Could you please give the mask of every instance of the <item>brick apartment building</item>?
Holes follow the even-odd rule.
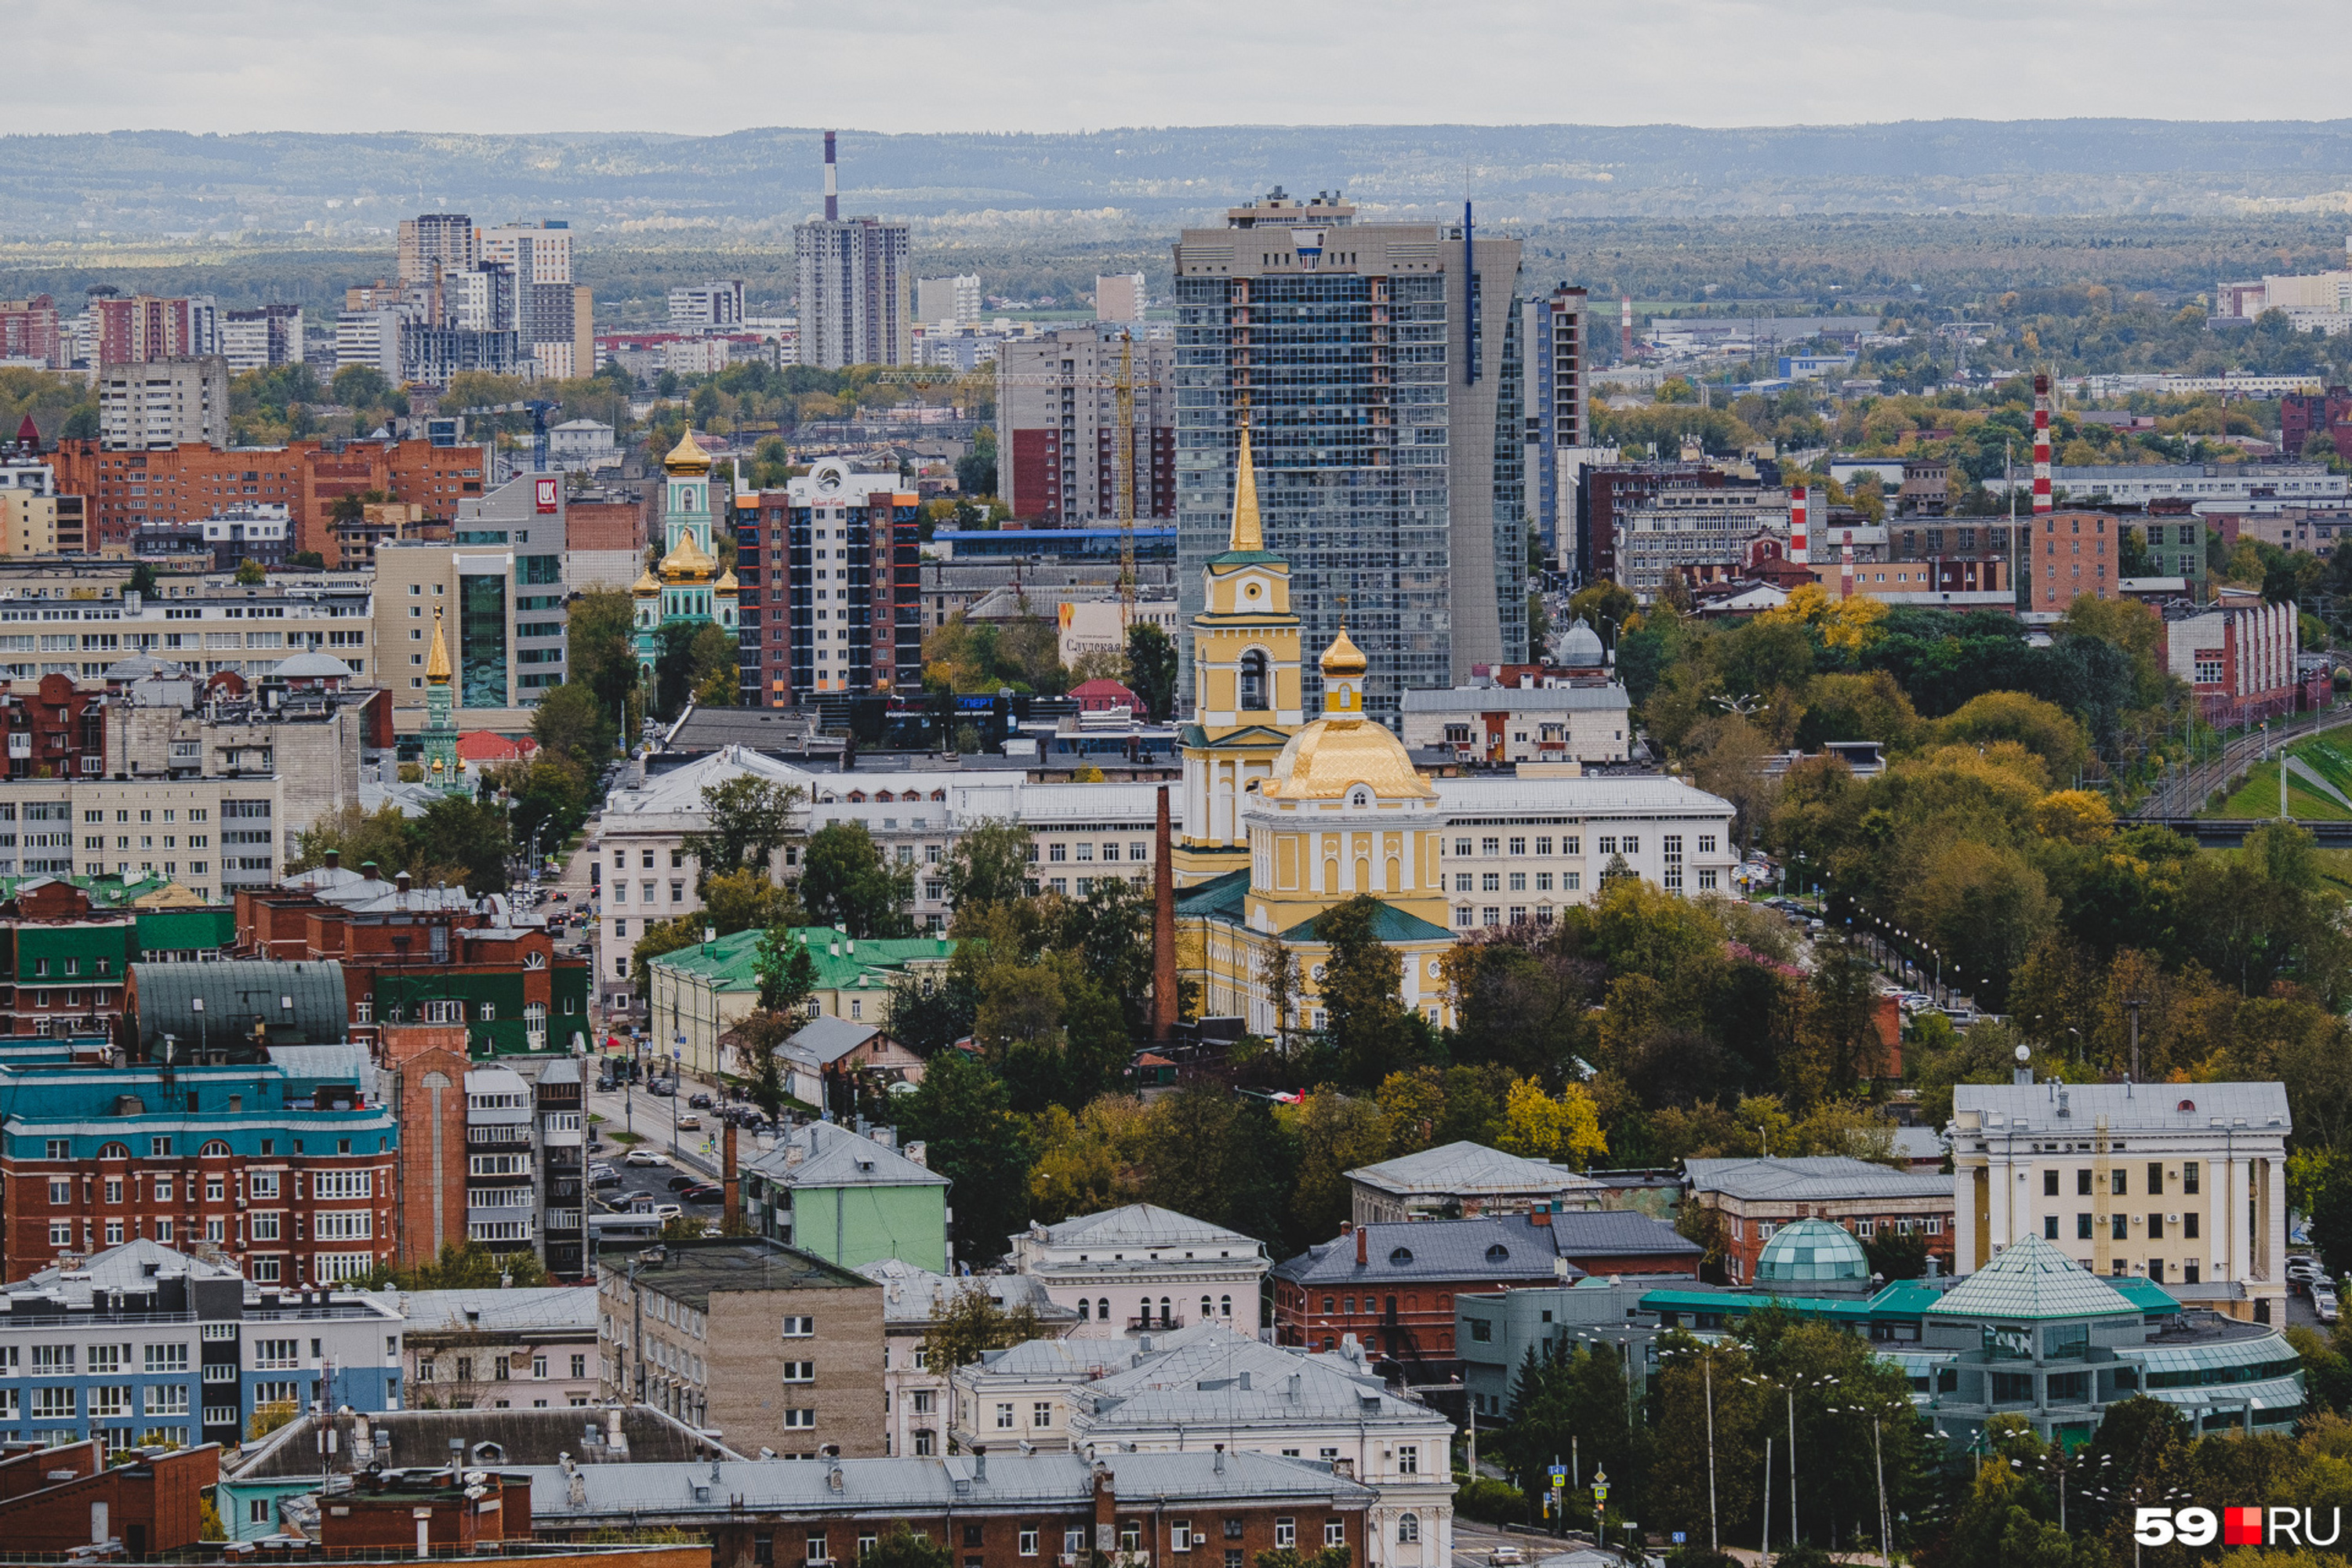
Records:
[[[604,1394],[652,1405],[695,1426],[719,1428],[730,1445],[773,1449],[782,1458],[879,1458],[887,1428],[882,1403],[886,1299],[878,1282],[803,1252],[760,1238],[706,1237],[637,1247],[604,1244],[597,1262]]]
[[[1664,461],[1585,467],[1579,472],[1575,565],[1580,580],[1589,582],[1605,578],[1621,582],[1620,535],[1627,512],[1654,504],[1665,492],[1675,489],[1721,489],[1728,482],[1723,470],[1701,462]]]
[[[134,964],[142,962],[192,962],[221,956],[233,931],[229,909],[187,902],[184,889],[172,898],[166,884],[143,879],[127,884],[118,878],[69,879],[38,876],[16,882],[12,896],[0,900],[0,1037],[110,1034],[122,1018],[125,984]]]
[[[920,691],[922,597],[918,494],[900,489],[897,474],[859,474],[839,460],[827,458],[782,489],[735,497],[741,706],[790,707],[822,692]]]
[[[53,673],[40,677],[37,683],[22,682],[0,688],[0,731],[5,731],[6,775],[11,778],[67,778],[100,774],[105,771],[105,692],[82,689],[68,675]]]
[[[409,889],[404,876],[383,879],[372,868],[347,871],[331,856],[329,865],[275,887],[241,890],[236,896],[236,952],[246,957],[334,962],[340,964],[347,996],[346,1027],[352,1039],[372,1043],[383,1026],[404,1023],[463,1025],[478,1055],[567,1050],[586,1033],[587,962],[559,956],[543,928],[509,926],[456,889]]]
[[[1343,1225],[1340,1237],[1276,1266],[1272,1272],[1277,1343],[1330,1351],[1352,1334],[1370,1354],[1400,1362],[1425,1363],[1454,1359],[1455,1296],[1552,1284],[1589,1275],[1694,1275],[1702,1249],[1654,1218],[1629,1211],[1552,1211],[1540,1208],[1525,1213],[1462,1219],[1428,1219]]]
[[[1023,1452],[1011,1443],[951,1458],[845,1458],[812,1466],[737,1461],[558,1467],[532,1470],[531,1522],[540,1541],[591,1539],[601,1529],[667,1526],[708,1535],[709,1568],[765,1568],[773,1563],[855,1563],[899,1523],[945,1549],[964,1568],[1035,1568],[1039,1563],[1176,1563],[1208,1568],[1243,1568],[1272,1552],[1295,1552],[1304,1561],[1334,1548],[1355,1563],[1420,1559],[1421,1542],[1439,1538],[1435,1520],[1395,1507],[1338,1465],[1246,1451],[1211,1438],[1185,1452]],[[1382,1529],[1403,1541],[1383,1556]]]
[[[1118,520],[1117,384],[1124,351],[1133,385],[1132,458],[1135,517],[1171,520],[1176,516],[1174,343],[1164,340],[1122,344],[1118,329],[1088,326],[1003,344],[998,358],[999,493],[1015,518],[1050,527],[1082,527]]]
[[[293,549],[340,560],[341,544],[332,532],[332,509],[339,500],[372,491],[424,506],[433,520],[455,518],[460,502],[485,494],[486,448],[475,446],[438,447],[422,439],[346,442],[337,450],[314,438],[270,448],[226,448],[194,445],[141,452],[106,451],[97,440],[63,440],[51,457],[59,493],[86,497],[91,548],[125,547],[141,527],[202,521],[232,505],[263,503],[286,505],[294,526]]]
[[[2087,595],[2102,600],[2118,596],[2117,542],[2126,521],[2110,511],[2062,509],[2035,521],[2031,534],[2031,596],[2033,609],[2063,613],[2077,596]]]
[[[1924,1235],[1927,1249],[1948,1273],[1954,1252],[1955,1180],[1948,1174],[1906,1171],[1844,1156],[1692,1160],[1685,1162],[1686,1202],[1718,1214],[1725,1274],[1733,1285],[1752,1283],[1762,1247],[1780,1227],[1802,1219],[1818,1218],[1842,1226],[1864,1241],[1889,1234]]]
[[[133,1561],[184,1552],[202,1540],[205,1494],[218,1481],[221,1449],[216,1444],[121,1449],[91,1438],[59,1445],[28,1444],[0,1455],[0,1534],[16,1552],[63,1556],[90,1549],[94,1525],[100,1523]]]

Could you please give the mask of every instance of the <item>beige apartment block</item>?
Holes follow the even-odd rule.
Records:
[[[886,1455],[884,1289],[874,1280],[801,1251],[759,1238],[708,1237],[627,1247],[605,1244],[599,1261],[599,1331],[604,1397],[651,1405],[698,1428],[715,1428],[740,1452],[771,1450],[780,1458],[877,1458]]]

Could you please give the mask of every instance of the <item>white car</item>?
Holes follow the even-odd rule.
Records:
[[[627,1152],[623,1158],[623,1164],[637,1167],[667,1167],[670,1163],[668,1156],[657,1151],[636,1148]]]
[[[677,1114],[676,1124],[680,1131],[699,1131],[703,1124],[698,1114],[691,1111]]]
[[[2333,1290],[2319,1287],[2312,1292],[2315,1313],[2321,1321],[2327,1323],[2336,1323],[2340,1315],[2338,1299]]]

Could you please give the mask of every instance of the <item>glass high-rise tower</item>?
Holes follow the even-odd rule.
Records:
[[[1185,616],[1199,613],[1202,565],[1226,545],[1241,427],[1251,431],[1265,548],[1287,559],[1305,647],[1327,647],[1343,625],[1370,659],[1366,711],[1393,728],[1402,689],[1460,684],[1474,666],[1526,658],[1525,426],[1517,240],[1480,237],[1465,224],[1357,224],[1353,206],[1329,193],[1301,203],[1279,191],[1228,213],[1225,228],[1185,230],[1175,250],[1179,581]]]

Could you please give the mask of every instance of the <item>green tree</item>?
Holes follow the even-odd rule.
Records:
[[[548,1282],[544,1268],[530,1250],[496,1254],[478,1241],[446,1242],[433,1261],[416,1264],[406,1269],[391,1271],[385,1281],[403,1290],[478,1289],[506,1287],[536,1288]]]
[[[991,818],[979,822],[960,834],[950,851],[946,865],[946,889],[951,908],[960,912],[970,905],[1010,904],[1024,896],[1034,843],[1029,829],[1011,818]]]
[[[808,922],[793,889],[774,885],[761,870],[747,868],[704,877],[701,884],[705,921],[722,936],[759,927],[803,925]]]
[[[258,585],[266,581],[266,572],[258,563],[248,557],[241,561],[234,574],[234,581],[240,585]]]
[[[1315,936],[1328,951],[1319,996],[1327,1014],[1329,1042],[1348,1084],[1370,1089],[1422,1053],[1426,1036],[1418,1016],[1405,1009],[1402,1000],[1402,964],[1397,953],[1378,938],[1377,926],[1386,906],[1370,894],[1358,894],[1333,906],[1316,918]]]
[[[912,921],[904,910],[913,896],[914,868],[911,863],[888,864],[862,820],[832,823],[809,837],[803,850],[799,892],[814,921],[839,926],[856,939],[901,937],[912,934]]]
[[[998,440],[992,428],[982,426],[975,433],[970,451],[957,460],[956,468],[959,492],[966,497],[983,497],[994,495],[997,489]]]
[[[508,887],[508,865],[516,849],[505,812],[497,805],[465,795],[446,795],[431,803],[416,825],[417,853],[429,866],[456,868],[468,891],[477,894],[504,892]]]
[[[341,366],[334,373],[330,384],[333,401],[353,409],[366,409],[381,406],[386,402],[393,389],[390,380],[375,366],[353,363]]]
[[[795,837],[795,814],[803,803],[804,793],[798,785],[748,772],[704,786],[700,795],[708,826],[686,838],[683,847],[697,859],[705,886],[712,877],[740,870],[755,871],[763,881],[769,877],[775,854]]]
[[[646,923],[632,950],[631,976],[634,992],[641,1001],[650,998],[650,965],[656,958],[701,942],[706,928],[704,915],[694,913]]]
[[[329,850],[336,850],[342,868],[357,872],[372,862],[385,879],[403,870],[416,874],[422,869],[417,856],[417,827],[396,805],[388,803],[371,816],[354,803],[296,833],[293,853],[286,867],[289,874],[320,868]]]
[[[962,1282],[937,1312],[922,1342],[929,1366],[946,1373],[968,1365],[987,1352],[1005,1348],[1041,1337],[1043,1331],[1035,1309],[1024,1300],[1007,1310],[991,1297],[984,1279],[973,1279]]]
[[[590,588],[572,596],[566,620],[568,684],[583,685],[595,698],[612,732],[634,742],[635,735],[627,732],[630,698],[638,687],[639,668],[633,647],[633,598],[625,589]]]
[[[152,564],[142,559],[134,563],[124,586],[125,593],[136,593],[147,597],[152,597],[158,594],[157,579]]]
[[[949,1548],[932,1541],[929,1535],[913,1531],[903,1520],[895,1521],[890,1530],[879,1538],[874,1547],[857,1554],[856,1568],[953,1568],[954,1555]]]
[[[1028,1222],[1028,1173],[1032,1159],[1027,1124],[1011,1111],[1006,1086],[995,1073],[961,1050],[948,1049],[932,1058],[916,1092],[899,1098],[902,1138],[926,1142],[929,1167],[950,1179],[956,1194],[955,1253],[977,1270],[995,1261],[1005,1251],[1011,1236]]]
[[[759,986],[761,1006],[777,1014],[797,1013],[815,989],[820,976],[807,945],[794,936],[790,925],[772,926],[758,942],[753,969]]]
[[[573,678],[546,693],[532,713],[532,737],[545,752],[569,759],[579,770],[584,780],[593,780],[613,755],[618,726],[584,682]]]
[[[1144,702],[1150,721],[1156,724],[1166,722],[1175,701],[1178,676],[1178,655],[1174,643],[1160,626],[1139,621],[1128,628],[1126,649],[1126,683]]]
[[[751,1099],[770,1118],[781,1115],[788,1100],[785,1079],[778,1050],[803,1023],[798,1015],[755,1010],[734,1029],[738,1054],[749,1058],[751,1077],[747,1090]]]

